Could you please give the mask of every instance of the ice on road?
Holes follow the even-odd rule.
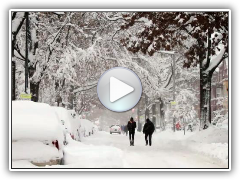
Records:
[[[209,156],[202,154],[196,152],[191,150],[182,141],[174,140],[166,141],[162,141],[158,139],[153,135],[153,146],[145,146],[144,135],[137,132],[135,135],[135,146],[130,146],[129,141],[127,136],[122,134],[111,134],[107,132],[103,132],[99,131],[94,135],[84,139],[84,141],[82,142],[71,141],[70,145],[65,150],[65,155],[64,159],[65,165],[61,166],[80,168],[227,168],[227,164],[219,160]]]

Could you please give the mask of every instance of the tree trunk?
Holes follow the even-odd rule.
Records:
[[[32,82],[31,80],[30,85],[30,93],[32,94],[31,101],[38,102],[39,96],[39,86],[40,82]]]
[[[204,128],[204,126],[211,124],[211,82],[212,74],[203,74],[203,72],[200,72],[200,118],[201,128]]]
[[[204,57],[205,52],[204,45],[203,41],[199,40],[201,41],[198,41],[199,45],[199,51],[202,53],[199,53],[200,71],[200,129],[207,128],[211,122],[211,84],[212,72],[206,73],[205,72],[209,65],[210,56],[210,52],[209,48],[211,47],[211,44],[209,40],[208,45],[207,57]],[[203,64],[203,62],[205,58],[207,59],[207,63],[205,64]],[[208,37],[209,39],[211,38],[209,37]]]
[[[31,80],[30,83],[30,92],[32,96],[31,99],[31,101],[38,102],[39,96],[39,89],[40,81],[36,82],[33,80]],[[29,78],[33,77],[34,74],[36,70],[36,67],[32,66],[30,66],[29,69]]]
[[[165,129],[164,118],[164,113],[162,109],[163,109],[163,105],[164,105],[162,100],[160,97],[159,100],[160,104],[159,102],[159,107],[160,111],[159,109],[160,123],[160,127],[161,129]]]
[[[153,104],[152,107],[152,121],[155,127],[156,127],[156,104]]]
[[[145,121],[148,117],[149,119],[149,109],[147,108],[148,104],[148,98],[146,94],[145,95]]]
[[[138,129],[136,129],[140,132],[141,132],[141,128],[140,119],[140,100],[137,107],[137,117],[138,125]]]

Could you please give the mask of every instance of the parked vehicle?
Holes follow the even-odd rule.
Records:
[[[111,126],[110,127],[110,134],[115,133],[121,134],[121,127],[118,125],[113,125]]]
[[[90,121],[86,119],[80,119],[81,125],[81,131],[84,135],[84,137],[90,136],[97,130],[97,126],[96,128],[95,125]]]
[[[94,124],[93,125],[93,134],[99,130],[98,126]]]
[[[56,114],[54,110],[48,104],[42,103],[38,103],[30,101],[12,101],[12,160],[27,160],[34,164],[38,166],[43,166],[47,165],[60,164],[63,157],[63,150],[62,152],[64,138],[63,134],[64,134],[61,128]]]
[[[97,129],[94,124],[90,120],[84,119],[80,119],[78,114],[73,110],[68,110],[68,112],[70,116],[70,122],[72,127],[73,135],[73,139],[79,141],[81,141],[83,137],[87,137],[90,136],[95,133]]]
[[[60,107],[52,107],[56,113],[60,124],[61,124],[62,129],[64,133],[64,145],[67,145],[68,143],[66,138],[67,134],[71,134],[70,135],[74,140],[74,133],[72,129],[73,129],[71,124],[71,120],[72,118],[68,111],[68,110],[64,109],[66,108]]]

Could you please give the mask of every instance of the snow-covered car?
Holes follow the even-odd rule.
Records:
[[[63,144],[63,132],[61,128],[56,114],[52,107],[47,104],[43,103],[38,103],[30,101],[12,101],[12,161],[26,160],[38,166],[52,165],[56,164],[60,164],[63,157],[63,150],[62,152]]]
[[[93,124],[93,133],[97,132],[99,129],[97,125]]]
[[[81,131],[83,132],[84,136],[84,137],[91,136],[89,135],[94,134],[95,130],[95,125],[90,121],[86,119],[80,119],[81,125]]]
[[[121,134],[121,127],[118,125],[113,125],[111,126],[110,127],[110,134],[115,133]]]
[[[68,110],[68,112],[70,115],[71,116],[70,121],[72,127],[74,138],[72,138],[78,141],[81,141],[82,139],[82,137],[87,137],[93,134],[94,134],[95,130],[96,129],[94,124],[90,120],[84,119],[79,118],[79,115],[73,110]]]
[[[73,129],[71,124],[71,120],[72,118],[69,112],[65,108],[61,107],[52,107],[56,113],[58,118],[59,122],[60,123],[64,133],[64,145],[68,144],[67,143],[67,139],[66,138],[67,134],[71,134],[70,135],[74,140],[74,131],[71,129]]]

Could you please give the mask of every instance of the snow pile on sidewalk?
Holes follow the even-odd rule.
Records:
[[[179,131],[173,132],[172,130],[168,129],[165,131],[160,132],[155,134],[154,138],[156,141],[161,142],[162,146],[169,148],[173,146],[179,146],[179,148],[186,149],[184,150],[189,149],[198,153],[199,153],[219,159],[225,163],[228,161],[228,130],[225,128],[221,128],[214,126],[210,126],[208,129],[200,131],[196,131],[192,132],[186,131],[186,132],[185,136],[183,131]]]
[[[71,137],[67,136],[69,144],[64,148],[64,164],[68,166],[72,166],[82,168],[121,168],[124,166],[123,163],[123,154],[122,150],[118,149],[118,148],[106,146],[102,146],[86,145],[80,142],[75,141],[71,139]]]
[[[12,161],[12,168],[39,168],[39,167],[34,165],[28,161],[26,160],[18,160],[16,161]]]
[[[212,126],[211,125],[208,129],[201,131],[196,132],[196,133],[187,139],[191,146],[190,147],[191,149],[196,151],[219,159],[225,162],[229,161],[228,160],[228,130],[225,128],[220,128]]]

